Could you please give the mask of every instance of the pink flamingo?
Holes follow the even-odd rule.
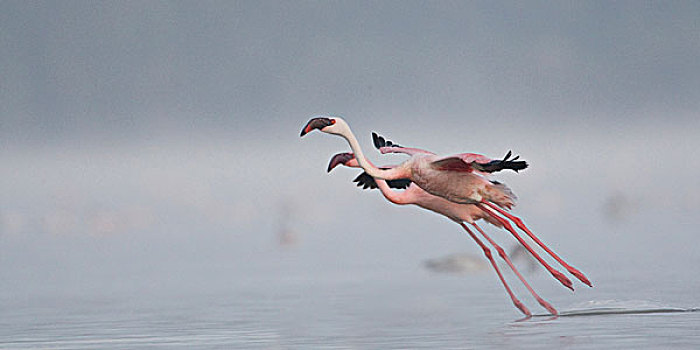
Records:
[[[409,181],[404,179],[387,181],[379,179],[375,180],[366,173],[362,173],[354,181],[365,188],[378,188],[386,199],[395,204],[402,205],[414,204],[420,207],[440,214],[459,224],[481,248],[494,269],[514,305],[525,315],[531,316],[530,310],[516,297],[507,283],[493,258],[491,251],[468,227],[465,222],[470,224],[495,248],[499,255],[508,265],[536,300],[553,315],[558,315],[557,310],[537,294],[513,264],[502,247],[494,241],[476,224],[477,220],[483,219],[493,225],[502,228],[501,220],[494,219],[498,215],[486,211],[474,205],[468,204],[458,204],[428,193]],[[328,167],[328,172],[340,164],[349,167],[360,168],[359,164],[352,153],[341,153],[335,155],[331,160]],[[389,187],[406,189],[403,191],[394,191]]]
[[[414,148],[397,147],[395,152],[409,154],[410,159],[392,168],[380,169],[367,162],[356,138],[345,121],[337,117],[318,117],[310,120],[302,131],[301,137],[314,129],[318,129],[323,132],[341,136],[347,140],[362,169],[375,178],[389,180],[407,178],[429,193],[442,197],[453,202],[465,204],[475,204],[484,200],[495,203],[500,207],[511,208],[514,204],[515,198],[510,190],[504,185],[490,182],[482,175],[487,172],[491,172],[505,169],[520,170],[527,166],[525,161],[504,161],[498,170],[489,170],[492,160],[482,155],[467,153],[441,157],[427,151]]]
[[[482,155],[467,153],[441,157],[421,149],[401,147],[390,147],[395,145],[379,145],[383,153],[390,151],[411,155],[410,159],[394,167],[382,169],[376,167],[366,160],[359,143],[347,124],[342,118],[323,116],[312,118],[301,131],[301,137],[318,128],[322,132],[341,136],[348,142],[361,168],[373,178],[387,180],[408,179],[426,192],[459,204],[473,204],[488,213],[498,212],[515,222],[517,226],[527,234],[551,256],[572,274],[585,284],[591,286],[590,281],[578,270],[566,263],[540,241],[524,224],[520,219],[507,213],[499,207],[510,209],[515,203],[515,196],[508,187],[501,183],[490,181],[482,175],[506,169],[517,171],[528,167],[525,161],[508,160],[510,153],[502,160],[492,160]],[[499,216],[494,216],[555,278],[568,288],[573,290],[572,282],[560,272],[554,269],[545,261],[521,238],[507,221]]]

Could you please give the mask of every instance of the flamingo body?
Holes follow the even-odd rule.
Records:
[[[343,118],[322,116],[311,119],[302,131],[301,137],[315,129],[328,133],[338,135],[346,139],[357,158],[361,168],[374,178],[388,180],[407,178],[424,190],[434,195],[439,196],[456,203],[469,204],[475,204],[485,200],[506,208],[512,207],[515,203],[515,196],[504,186],[496,186],[475,172],[483,167],[478,162],[489,158],[473,159],[466,158],[462,155],[457,155],[446,157],[437,156],[426,151],[414,149],[405,149],[401,152],[411,156],[408,160],[390,169],[380,169],[367,162],[356,138]]]

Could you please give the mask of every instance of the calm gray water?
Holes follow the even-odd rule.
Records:
[[[678,348],[697,349],[700,345],[700,312],[671,312],[697,308],[696,280],[689,285],[679,281],[684,271],[665,273],[660,269],[645,269],[642,275],[632,262],[615,269],[593,264],[586,271],[596,284],[594,289],[578,284],[576,293],[571,293],[540,271],[527,275],[536,288],[563,313],[589,314],[585,316],[539,317],[523,319],[511,305],[491,270],[463,274],[433,274],[424,269],[418,260],[413,264],[390,260],[349,261],[341,252],[334,263],[331,253],[315,257],[302,248],[271,248],[238,258],[238,263],[154,263],[147,267],[125,263],[118,269],[110,269],[107,263],[97,263],[94,269],[76,269],[82,262],[68,262],[52,277],[30,270],[4,274],[0,322],[0,348],[10,349],[257,348],[263,349],[314,348],[351,349],[434,348],[547,348],[586,349],[617,348],[654,349]],[[507,273],[517,293],[536,315],[545,313]],[[26,273],[39,273],[35,278],[27,278]]]

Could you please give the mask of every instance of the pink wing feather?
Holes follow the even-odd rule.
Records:
[[[517,171],[527,168],[528,164],[524,161],[518,161],[519,156],[509,159],[512,154],[510,150],[502,160],[493,160],[483,155],[471,153],[466,153],[440,158],[431,163],[434,168],[440,170],[469,172],[490,173],[508,169]]]
[[[490,158],[479,154],[469,153],[465,153],[461,154],[453,155],[437,159],[431,163],[432,167],[439,170],[450,171],[469,172],[480,171],[479,169],[475,169],[473,165],[474,163],[487,164],[492,161]]]

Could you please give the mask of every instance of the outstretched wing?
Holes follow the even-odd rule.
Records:
[[[370,188],[371,189],[375,189],[378,187],[375,179],[371,176],[365,172],[363,172],[356,177],[352,182],[356,182],[358,187],[362,187],[364,189]],[[405,189],[411,184],[411,180],[407,179],[399,179],[395,180],[385,180],[390,188],[399,189]]]
[[[508,169],[517,172],[528,167],[527,161],[518,160],[519,156],[510,159],[512,153],[510,150],[502,160],[493,160],[480,154],[468,153],[445,157],[437,160],[431,163],[432,167],[439,170],[467,172],[474,172],[491,173]]]
[[[493,160],[487,163],[475,162],[473,165],[474,168],[480,171],[490,173],[508,169],[517,172],[521,170],[526,169],[528,166],[527,162],[522,160],[518,160],[520,156],[516,156],[511,159],[512,152],[508,150],[508,152],[502,160]]]
[[[434,153],[430,152],[426,150],[415,148],[404,147],[385,139],[384,137],[380,136],[374,132],[372,132],[372,136],[374,145],[382,154],[389,153],[402,153],[411,155],[420,153],[433,155]]]

